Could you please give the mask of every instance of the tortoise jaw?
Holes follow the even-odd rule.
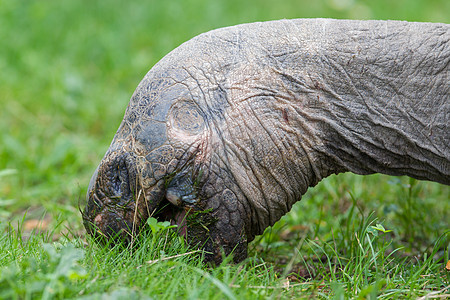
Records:
[[[84,224],[88,232],[98,241],[103,244],[108,244],[112,245],[119,244],[128,245],[132,239],[134,231],[133,224],[130,224],[122,218],[115,212],[109,210],[107,214],[103,212],[98,214],[94,217],[92,221],[88,220],[84,220]]]

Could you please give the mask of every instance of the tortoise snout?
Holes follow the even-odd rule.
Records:
[[[115,152],[107,154],[95,172],[90,182],[87,194],[87,204],[83,215],[84,225],[89,233],[103,240],[118,240],[127,243],[133,231],[133,219],[134,206],[136,195],[135,190],[137,183],[135,155],[124,152]]]

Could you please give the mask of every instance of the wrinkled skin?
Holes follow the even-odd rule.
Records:
[[[233,253],[235,262],[243,260],[247,254],[247,243],[282,217],[308,188],[330,174],[350,171],[359,174],[379,173],[401,175],[450,184],[449,71],[450,47],[449,25],[390,21],[287,20],[241,25],[209,32],[192,39],[171,52],[149,71],[134,93],[118,131],[90,183],[83,220],[88,232],[108,240],[129,242],[150,216],[178,224],[178,230],[190,243],[206,250],[208,261],[220,262],[224,254]]]

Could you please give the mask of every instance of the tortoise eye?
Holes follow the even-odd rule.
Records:
[[[192,102],[188,101],[180,101],[175,104],[172,108],[170,114],[170,123],[174,129],[182,131],[189,135],[198,135],[204,130],[205,126],[205,122],[200,110],[196,104]]]

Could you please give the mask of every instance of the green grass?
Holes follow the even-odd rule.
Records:
[[[290,213],[251,244],[249,260],[237,265],[225,263],[215,269],[200,264],[202,254],[189,248],[169,230],[157,226],[144,232],[133,249],[101,248],[85,236],[78,207],[83,201],[90,176],[103,155],[120,123],[129,98],[140,80],[152,65],[179,44],[200,33],[211,29],[240,23],[285,18],[314,17],[396,19],[416,21],[449,22],[450,2],[445,0],[389,1],[326,0],[320,1],[269,0],[249,2],[233,0],[163,1],[25,1],[0,0],[0,231],[0,298],[32,299],[39,298],[144,298],[210,298],[214,299],[269,298],[415,298],[430,294],[435,297],[449,295],[450,275],[444,265],[449,259],[449,231],[450,187],[427,182],[376,175],[363,177],[347,174],[330,177],[306,194]],[[41,230],[36,226],[36,219],[44,224]]]

